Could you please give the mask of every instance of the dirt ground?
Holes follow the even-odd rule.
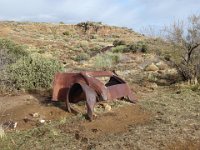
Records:
[[[0,97],[1,115],[1,121],[0,119],[1,124],[10,121],[17,122],[17,126],[15,130],[21,130],[30,129],[37,126],[41,119],[49,122],[66,118],[72,117],[74,114],[69,113],[66,111],[64,103],[60,102],[51,102],[48,97],[41,97],[28,95],[15,96],[9,97],[11,96]],[[127,127],[133,123],[143,123],[149,120],[150,116],[150,113],[144,113],[139,105],[134,106],[134,105],[127,102],[119,102],[115,105],[127,105],[127,106],[112,110],[108,112],[104,112],[101,107],[102,111],[95,117],[95,121],[91,122],[85,120],[79,124],[87,130],[92,130],[93,128],[102,134],[107,133],[115,133],[125,131]],[[85,106],[82,102],[82,104],[76,107],[80,113],[85,113]],[[38,116],[34,116],[35,113]],[[104,113],[106,114],[100,114]]]
[[[37,98],[31,95],[22,95],[20,96],[4,97],[0,97],[0,105],[2,109],[1,112],[1,117],[0,122],[3,123],[10,121],[17,122],[17,128],[15,129],[20,130],[29,129],[33,127],[37,126],[40,120],[44,120],[48,122],[48,121],[57,120],[61,119],[63,117],[67,117],[72,115],[63,110],[64,108],[56,106],[51,103],[44,97]],[[37,114],[40,116],[35,117],[32,115]]]
[[[1,121],[12,120],[18,122],[17,129],[8,134],[7,140],[0,144],[5,149],[27,149],[28,147],[34,149],[65,149],[67,146],[67,149],[142,149],[177,149],[175,150],[184,149],[199,150],[200,128],[200,119],[199,114],[200,102],[199,104],[200,95],[197,93],[187,89],[181,89],[174,87],[160,87],[154,90],[144,88],[136,91],[140,100],[135,106],[127,102],[119,101],[108,103],[111,108],[110,112],[102,110],[96,113],[97,117],[91,122],[85,119],[84,112],[85,107],[84,103],[72,106],[80,110],[80,114],[71,114],[65,111],[63,103],[50,103],[49,98],[30,95],[26,95],[7,97],[1,97],[0,101],[2,105],[6,106],[3,117],[1,117]],[[39,117],[35,118],[30,114],[38,112]],[[43,124],[37,122],[39,119],[43,119],[47,122]]]

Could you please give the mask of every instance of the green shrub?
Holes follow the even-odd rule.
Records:
[[[120,62],[121,55],[119,53],[115,53],[107,52],[106,53],[100,54],[95,57],[94,67],[104,69],[112,68],[114,65]]]
[[[125,49],[129,48],[125,45],[121,45],[119,46],[113,47],[112,50],[114,53],[118,53],[121,52],[121,53],[125,51],[127,50]]]
[[[141,41],[137,42],[137,44],[138,50],[144,53],[146,53],[148,49],[147,50],[147,46],[145,42]]]
[[[116,48],[116,46],[125,45],[126,45],[126,42],[123,40],[115,40],[114,42],[113,40],[113,44]]]
[[[134,53],[138,51],[145,53],[147,52],[148,48],[146,44],[147,43],[142,42],[144,41],[138,41],[140,42],[133,43],[127,46],[127,49],[124,49],[124,52],[133,52]]]
[[[20,59],[15,63],[9,66],[6,71],[9,76],[10,83],[14,86],[15,89],[23,89],[27,90],[32,89],[41,89],[46,88],[44,89],[50,88],[52,83],[53,77],[55,73],[62,70],[63,69],[60,63],[54,59],[50,58],[47,58],[39,54],[33,54],[35,55],[31,55],[24,57],[23,57]]]
[[[63,31],[63,35],[69,36],[70,34],[70,32],[69,31],[65,31],[64,33]]]
[[[122,40],[116,40],[113,42],[114,48],[112,48],[112,51],[116,53],[117,51],[117,53],[119,52],[123,53],[122,52],[126,53],[124,52],[132,52],[134,53],[138,51],[145,53],[147,52],[148,48],[146,43],[142,41],[136,42],[133,43],[128,45],[127,43],[126,45],[126,42]]]
[[[0,72],[8,65],[14,63],[19,59],[24,56],[27,56],[28,54],[28,53],[25,49],[25,47],[14,43],[14,42],[11,41],[6,39],[0,39]]]
[[[81,53],[77,55],[74,59],[74,60],[79,62],[84,60],[88,60],[90,57],[90,55],[86,53]]]

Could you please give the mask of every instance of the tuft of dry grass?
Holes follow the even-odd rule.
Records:
[[[4,125],[0,124],[0,139],[6,138],[5,137],[6,135],[4,129],[3,130],[3,126]]]

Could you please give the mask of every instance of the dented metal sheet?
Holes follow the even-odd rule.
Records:
[[[129,87],[126,82],[113,72],[109,71],[97,71],[89,72],[85,71],[87,72],[73,73],[57,73],[54,78],[53,89],[53,93],[52,100],[55,101],[63,101],[67,104],[66,105],[68,111],[71,112],[70,103],[76,103],[80,101],[86,101],[87,111],[88,116],[91,121],[93,118],[94,107],[97,102],[100,101],[114,100],[115,99],[127,98],[130,102],[135,103],[136,101]],[[109,77],[109,80],[105,83],[98,78],[101,77]]]

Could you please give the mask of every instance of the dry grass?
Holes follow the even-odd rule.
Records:
[[[3,130],[3,126],[4,125],[0,124],[0,139],[3,139],[5,136],[6,135],[4,129]]]
[[[200,148],[200,140],[196,140],[192,141],[193,140],[189,139],[185,141],[180,141],[172,142],[172,144],[167,147],[167,149],[174,150],[199,150]]]

